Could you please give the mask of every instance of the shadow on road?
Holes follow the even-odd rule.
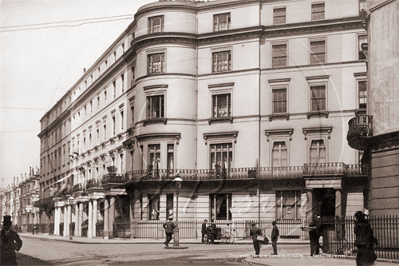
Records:
[[[49,265],[53,266],[54,264],[29,256],[21,253],[17,253],[17,262],[19,266],[51,266]]]
[[[157,260],[143,260],[139,261],[121,262],[107,262],[109,266],[137,265],[144,266],[160,265],[167,266],[182,266],[186,265],[195,266],[223,265],[254,265],[248,263],[243,259],[233,259],[223,258],[219,259],[209,258],[196,258],[196,256],[181,256],[177,257],[172,257],[167,259]]]

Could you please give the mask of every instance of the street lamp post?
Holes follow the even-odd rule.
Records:
[[[176,182],[176,226],[174,230],[174,241],[173,246],[175,247],[179,247],[179,234],[178,217],[178,211],[179,193],[181,188],[181,184],[182,180],[178,173],[173,181]]]
[[[72,196],[68,198],[68,202],[69,204],[68,208],[69,212],[69,240],[73,240],[72,233],[72,207],[74,200],[74,199]]]

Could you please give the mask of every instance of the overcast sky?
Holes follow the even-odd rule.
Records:
[[[158,0],[4,0],[0,0],[0,142],[0,186],[11,184],[15,175],[21,177],[21,173],[29,173],[29,167],[40,167],[40,140],[37,136],[40,132],[40,120],[43,116],[72,86],[83,75],[83,68],[88,69],[128,26],[133,21],[132,17],[125,19],[129,15],[134,15],[139,7]],[[108,21],[99,23],[86,23],[101,21]],[[14,27],[22,25],[32,26]],[[76,21],[94,19],[89,21]],[[121,19],[112,21],[110,19]]]

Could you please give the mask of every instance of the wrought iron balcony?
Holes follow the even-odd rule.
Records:
[[[91,179],[87,181],[86,187],[87,189],[94,188],[102,188],[102,180],[100,179]]]
[[[368,138],[372,136],[373,136],[372,121],[372,116],[366,115],[358,115],[350,120],[348,123],[349,125],[349,129],[347,135],[347,139],[349,146],[355,149],[360,150],[364,150],[367,148],[368,142]]]
[[[109,173],[105,175],[102,178],[101,182],[104,187],[104,185],[113,184],[123,184],[127,182],[128,181],[127,176],[128,175],[122,174],[113,173]]]
[[[341,162],[335,163],[307,163],[302,166],[268,167],[263,167],[257,168],[253,167],[245,168],[215,169],[176,169],[136,170],[127,172],[125,177],[120,177],[116,183],[148,181],[173,181],[177,174],[185,181],[206,181],[229,180],[271,179],[293,179],[312,176],[326,176],[341,175],[352,176],[367,175],[367,168],[357,164],[353,165],[348,165]],[[102,182],[104,186],[104,177]]]
[[[72,192],[76,192],[83,191],[84,189],[84,188],[83,184],[79,183],[73,186],[75,187],[72,188]]]
[[[305,169],[301,166],[286,166],[284,167],[263,167],[259,168],[259,178],[262,179],[285,178],[299,178],[303,176],[303,169]]]
[[[327,176],[336,175],[345,175],[350,176],[363,175],[367,175],[367,170],[366,168],[359,165],[347,165],[341,162],[337,163],[308,163],[304,164],[304,168],[303,175],[306,176],[322,176],[329,175]]]

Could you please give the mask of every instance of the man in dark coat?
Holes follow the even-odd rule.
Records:
[[[258,235],[262,235],[262,233],[261,229],[257,228],[255,222],[253,225],[252,223],[252,228],[250,230],[250,236],[252,236],[253,244],[255,250],[255,254],[258,256],[260,252],[260,244],[257,238]]]
[[[309,225],[309,227],[315,227],[315,229],[310,231],[309,230],[309,234],[311,249],[311,256],[315,255],[319,255],[320,245],[319,241],[321,234],[322,236],[323,223],[320,215],[316,214],[318,215],[315,215],[313,220]]]
[[[369,223],[364,214],[360,211],[355,213],[355,225],[354,232],[356,235],[356,239],[354,244],[358,250],[356,260],[356,265],[360,266],[371,266],[376,261],[377,257],[374,251],[374,244],[378,245],[378,240],[373,236],[373,231]]]
[[[17,265],[16,256],[15,251],[19,251],[22,246],[22,241],[17,233],[11,230],[11,216],[4,216],[3,227],[3,228],[0,233],[1,235],[0,250],[1,248],[1,261],[0,265]]]
[[[273,248],[273,254],[271,255],[278,255],[277,252],[277,242],[279,235],[279,231],[277,226],[276,225],[276,221],[273,221],[272,223],[273,227],[271,235],[272,246]]]
[[[207,231],[207,221],[206,218],[202,224],[202,230],[201,228],[202,237],[202,243],[206,243],[205,242],[204,238]]]
[[[173,232],[175,227],[175,224],[172,222],[173,218],[169,218],[169,219],[170,220],[163,224],[163,228],[165,229],[166,239],[164,243],[166,248],[167,247],[168,247],[169,242],[171,241]]]
[[[216,223],[215,225],[213,218],[211,221],[211,244],[214,244],[214,240],[217,234]]]

